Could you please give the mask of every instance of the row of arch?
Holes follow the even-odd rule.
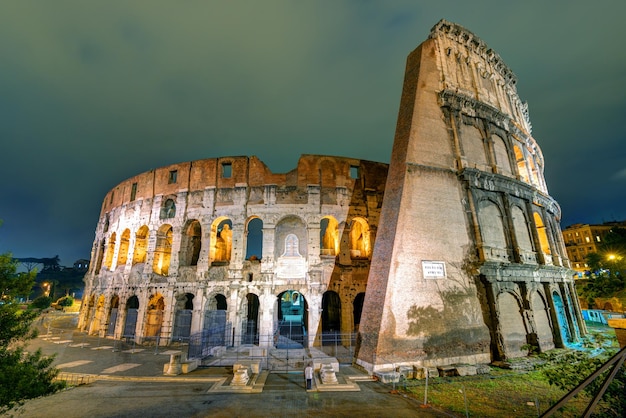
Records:
[[[526,262],[548,264],[552,264],[555,255],[565,259],[564,247],[561,235],[557,226],[550,217],[546,216],[546,222],[539,208],[530,209],[514,204],[507,207],[490,198],[484,198],[479,201],[477,209],[478,222],[480,227],[482,247],[504,250],[505,254],[501,258],[507,259],[510,253],[515,254],[518,262]],[[531,217],[527,217],[528,210],[532,213]],[[485,258],[493,258],[488,256],[489,252]]]
[[[107,297],[103,293],[99,296],[91,295],[88,300],[81,327],[89,333],[118,338],[136,338],[144,340],[158,337],[172,341],[186,341],[194,332],[199,332],[218,329],[222,331],[230,324],[226,323],[230,313],[226,295],[219,293],[213,294],[206,302],[202,309],[198,309],[194,301],[194,293],[185,293],[174,297],[169,310],[165,298],[160,292],[154,292],[142,302],[137,294],[130,295],[123,303],[118,293]],[[309,322],[309,303],[300,292],[293,290],[281,291],[276,297],[275,304],[275,324],[272,330],[259,330],[259,318],[264,308],[256,293],[247,293],[236,312],[239,316],[236,320],[241,321],[241,343],[259,343],[259,331],[281,333],[280,324],[290,323],[292,329],[295,322],[301,327],[303,337],[308,334]],[[333,291],[326,291],[322,296],[318,331],[323,334],[358,331],[365,293],[358,293],[352,301],[352,329],[342,331],[342,321],[345,308],[339,295]],[[166,327],[167,315],[170,315],[171,326]],[[306,344],[308,340],[304,339],[302,344]],[[143,302],[145,306],[140,309]]]
[[[506,142],[499,134],[491,134],[488,140],[484,139],[479,128],[472,125],[462,124],[460,129],[464,154],[469,167],[495,167],[498,173],[510,177],[514,177],[547,193],[545,181],[542,174],[543,161],[540,155],[532,152],[515,139],[511,140],[512,146],[507,146]]]
[[[527,352],[524,347],[530,345],[543,351],[558,347],[563,347],[573,343],[580,338],[581,330],[578,323],[580,319],[575,314],[575,308],[569,295],[565,291],[564,298],[556,289],[548,290],[546,296],[536,289],[530,291],[526,298],[520,296],[513,291],[504,290],[497,295],[496,304],[498,323],[497,328],[502,346],[499,353],[494,353],[496,358],[517,357],[525,356]]]
[[[367,259],[371,256],[373,236],[371,238],[369,222],[363,217],[354,217],[350,223],[340,223],[332,216],[324,216],[320,222],[319,248],[321,256],[336,256],[343,250],[347,250],[353,259]],[[150,252],[149,227],[143,224],[133,235],[130,228],[123,229],[118,238],[117,232],[111,232],[106,239],[101,240],[96,251],[95,273],[98,273],[102,267],[113,271],[117,266],[132,265],[148,262],[147,257]],[[220,217],[211,222],[210,229],[208,250],[204,250],[204,254],[208,259],[210,264],[230,263],[233,251],[233,221],[226,217]],[[178,266],[196,266],[203,252],[203,228],[199,220],[189,220],[183,228],[180,240],[178,259]],[[156,231],[152,262],[152,271],[161,275],[168,275],[175,242],[173,225],[163,223]],[[245,250],[245,260],[260,260],[264,253],[263,243],[264,225],[261,218],[255,216],[248,219],[243,233]],[[291,216],[283,225],[280,221],[276,226],[275,231],[285,231],[291,226],[295,226],[299,231],[298,255],[307,255],[306,239],[307,233],[305,224],[299,217]],[[286,251],[286,242],[278,240],[274,254],[279,255]],[[286,238],[283,233],[279,238]],[[339,231],[344,231],[343,237]]]

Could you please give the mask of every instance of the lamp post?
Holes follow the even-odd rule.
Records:
[[[43,281],[42,286],[44,292],[44,296],[47,297],[49,296],[50,290],[50,284],[48,282],[44,282]]]

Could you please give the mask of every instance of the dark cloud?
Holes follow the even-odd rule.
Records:
[[[620,1],[520,2],[481,1],[395,2],[330,1],[314,2],[270,1],[203,2],[127,1],[43,1],[1,3],[0,8],[0,170],[3,180],[0,184],[0,251],[10,250],[17,256],[49,257],[59,254],[64,265],[89,256],[98,214],[105,193],[123,179],[153,168],[176,162],[230,155],[257,155],[277,173],[293,169],[301,153],[341,155],[387,162],[393,140],[406,56],[426,38],[431,28],[441,17],[462,24],[496,50],[518,77],[518,91],[522,100],[528,101],[533,132],[545,156],[548,187],[563,209],[563,224],[626,219],[621,196],[626,187],[626,134],[622,121],[626,108],[626,54],[620,52],[626,29],[622,22],[626,4]]]

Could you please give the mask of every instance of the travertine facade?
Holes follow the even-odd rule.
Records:
[[[460,26],[442,20],[434,27],[428,40],[409,55],[395,140],[390,165],[346,158],[304,155],[291,173],[273,174],[255,157],[219,158],[176,164],[138,175],[116,186],[105,198],[96,233],[79,326],[90,332],[117,337],[132,336],[139,341],[159,336],[161,343],[196,334],[216,324],[232,324],[235,334],[253,337],[243,341],[272,348],[281,322],[302,323],[305,346],[312,346],[318,334],[359,331],[357,362],[370,371],[402,364],[422,366],[457,363],[479,363],[525,355],[528,344],[543,350],[575,340],[585,331],[575,294],[572,275],[559,230],[560,208],[548,193],[543,175],[544,160],[532,134],[526,105],[517,96],[514,75],[485,43]]]
[[[408,56],[399,115],[376,245],[374,252],[360,329],[362,339],[357,361],[367,369],[383,368],[391,364],[476,363],[525,355],[529,344],[544,350],[576,340],[584,330],[569,264],[559,230],[560,208],[548,193],[543,174],[544,162],[540,149],[532,136],[527,107],[517,96],[514,76],[498,55],[472,33],[453,23],[441,21],[432,29],[430,37]]]
[[[353,332],[358,326],[388,165],[346,158],[305,155],[300,158],[297,168],[287,174],[274,174],[256,157],[234,157],[203,160],[171,165],[138,175],[116,186],[105,197],[93,247],[91,268],[86,277],[85,295],[80,327],[90,332],[117,337],[134,336],[140,341],[159,336],[162,343],[181,337],[185,338],[216,325],[215,317],[225,312],[224,323],[232,324],[236,335],[251,335],[252,341],[267,346],[277,330],[278,323],[291,313],[284,310],[284,302],[302,296],[298,313],[308,340],[312,341],[319,332]],[[181,320],[185,314],[191,321]]]

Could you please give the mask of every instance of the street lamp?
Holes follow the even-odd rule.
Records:
[[[44,296],[48,297],[49,296],[50,288],[50,284],[47,282],[43,282],[42,285],[44,292]]]

